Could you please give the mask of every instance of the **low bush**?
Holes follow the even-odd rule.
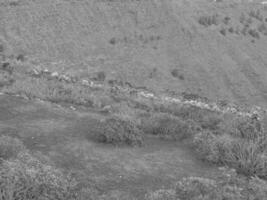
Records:
[[[262,178],[267,178],[267,150],[266,152],[267,142],[266,134],[265,132],[257,121],[250,119],[242,119],[235,123],[229,125],[231,127],[222,131],[214,132],[210,131],[202,132],[198,134],[194,137],[194,143],[197,151],[203,159],[217,164],[225,164],[234,168],[240,173],[244,174],[248,176],[252,176],[256,175]]]
[[[249,12],[249,16],[254,18],[260,21],[263,21],[263,17],[260,11],[261,10],[252,10]]]
[[[221,34],[225,36],[226,36],[226,29],[224,28],[223,27],[220,31]]]
[[[8,159],[16,157],[19,153],[25,151],[26,149],[23,143],[19,139],[8,136],[1,136],[0,139],[0,158],[5,160]]]
[[[120,145],[125,144],[134,146],[137,145],[141,145],[143,142],[143,132],[138,128],[136,124],[129,120],[120,118],[117,116],[112,116],[100,123],[101,128],[100,126],[98,133],[97,134],[97,140],[100,142],[105,143],[109,143],[117,145]]]
[[[159,136],[166,139],[168,138],[171,139],[181,140],[192,137],[197,131],[200,131],[200,129],[194,121],[188,120],[185,121],[180,118],[171,115],[166,113],[155,113],[150,117],[148,118],[143,120],[143,128],[145,132],[150,134]]]
[[[213,25],[217,25],[218,23],[218,15],[216,14],[209,16],[203,16],[199,17],[198,22],[200,24],[207,27]]]
[[[252,177],[248,179],[244,177],[238,175],[234,169],[225,168],[221,168],[222,173],[211,179],[210,178],[194,177],[188,177],[184,178],[177,183],[174,189],[161,189],[154,192],[150,192],[147,196],[149,200],[213,200],[261,200],[266,199],[267,195],[267,182],[263,180],[256,177]]]
[[[248,34],[249,32],[249,35],[255,38],[259,39],[260,37],[260,36],[259,32],[255,29],[249,29]]]
[[[19,199],[22,200],[46,200],[50,199],[65,200],[74,200],[75,198],[77,187],[77,183],[72,179],[68,176],[66,176],[60,171],[51,166],[43,164],[37,159],[28,153],[20,153],[16,159],[8,161],[4,161],[0,166],[0,195],[2,199],[9,200]]]

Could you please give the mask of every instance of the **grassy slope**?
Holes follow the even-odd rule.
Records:
[[[177,92],[196,93],[214,100],[219,99],[226,99],[243,103],[266,105],[267,95],[267,73],[265,69],[267,64],[267,36],[261,35],[260,40],[247,35],[227,33],[224,37],[219,31],[223,28],[238,28],[242,29],[243,25],[239,21],[242,12],[247,17],[250,10],[259,6],[245,3],[241,5],[232,1],[228,1],[221,3],[203,0],[192,1],[186,0],[182,1],[168,0],[125,1],[119,0],[114,1],[100,0],[89,1],[83,0],[78,1],[70,0],[31,1],[21,0],[11,5],[9,1],[1,1],[0,12],[0,41],[5,45],[6,53],[23,53],[32,57],[37,57],[39,61],[51,63],[45,66],[60,71],[66,71],[84,76],[103,70],[109,79],[121,79],[129,82],[136,86],[146,86],[157,91],[164,91],[168,89]],[[212,15],[219,14],[219,24],[205,27],[198,23],[199,17]],[[178,74],[185,79],[172,77],[170,70],[177,69]],[[231,19],[229,25],[222,24],[222,19],[228,15]],[[260,22],[253,18],[249,28],[257,27]],[[261,6],[260,10],[262,15],[267,17],[266,9]],[[109,43],[113,37],[113,44]]]
[[[19,138],[24,142],[25,146],[33,152],[39,151],[48,157],[55,163],[58,168],[84,174],[81,178],[81,181],[91,181],[94,187],[98,188],[103,192],[107,193],[113,191],[126,192],[140,199],[144,199],[144,194],[148,191],[168,187],[183,177],[192,176],[198,176],[211,178],[219,173],[218,169],[202,162],[184,145],[178,142],[170,141],[162,141],[155,138],[146,137],[144,145],[139,148],[120,148],[110,145],[105,145],[94,142],[92,138],[98,125],[97,120],[104,119],[104,115],[97,114],[80,111],[73,111],[55,106],[45,102],[27,101],[20,98],[12,97],[4,95],[0,97],[0,131],[1,135],[7,135],[13,137]]]

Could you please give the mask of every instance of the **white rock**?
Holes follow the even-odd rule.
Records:
[[[82,85],[86,86],[90,86],[89,81],[87,80],[82,80]]]
[[[49,73],[49,71],[46,67],[43,71],[45,73]]]
[[[57,77],[55,78],[59,77],[59,73],[58,72],[54,72],[50,75],[53,77]]]

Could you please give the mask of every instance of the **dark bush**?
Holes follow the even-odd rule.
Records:
[[[122,119],[117,116],[113,116],[108,118],[101,123],[100,124],[99,130],[96,137],[98,141],[104,143],[108,143],[117,145],[121,145],[125,144],[134,146],[137,145],[141,145],[143,142],[143,132],[138,128],[136,124],[131,121],[126,119]]]
[[[181,80],[182,80],[186,79],[184,77],[184,75],[180,74],[178,69],[175,69],[171,70],[171,73],[173,77],[178,78]]]
[[[231,27],[227,30],[231,33],[234,33],[234,29],[235,28]]]
[[[226,29],[224,28],[220,30],[220,33],[225,36],[226,34]]]
[[[0,53],[3,53],[4,51],[4,45],[0,44]]]
[[[150,118],[146,119],[143,120],[143,128],[146,133],[159,136],[163,138],[181,140],[192,137],[196,132],[201,130],[201,129],[195,122],[191,120],[187,120],[185,121],[177,117],[164,113],[154,113]]]
[[[255,38],[259,39],[260,37],[260,36],[256,29],[251,29],[248,31],[249,35],[250,35]]]
[[[115,39],[114,37],[110,39],[109,43],[113,45],[117,44],[116,43],[116,37]]]
[[[25,60],[25,56],[23,54],[19,54],[16,59],[19,61],[23,62]]]
[[[209,16],[202,16],[198,19],[198,23],[202,25],[207,27],[213,25],[218,25],[218,15],[216,14]]]

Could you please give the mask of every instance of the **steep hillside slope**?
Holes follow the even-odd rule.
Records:
[[[146,87],[157,92],[168,92],[194,94],[214,100],[227,100],[245,104],[267,105],[267,42],[267,7],[259,3],[254,3],[243,1],[236,1],[178,0],[57,0],[16,0],[0,0],[0,41],[5,55],[17,54],[24,54],[31,60],[35,59],[35,63],[51,69],[84,77],[92,77],[97,72],[104,71],[107,81],[113,79],[128,82],[135,87]]]

